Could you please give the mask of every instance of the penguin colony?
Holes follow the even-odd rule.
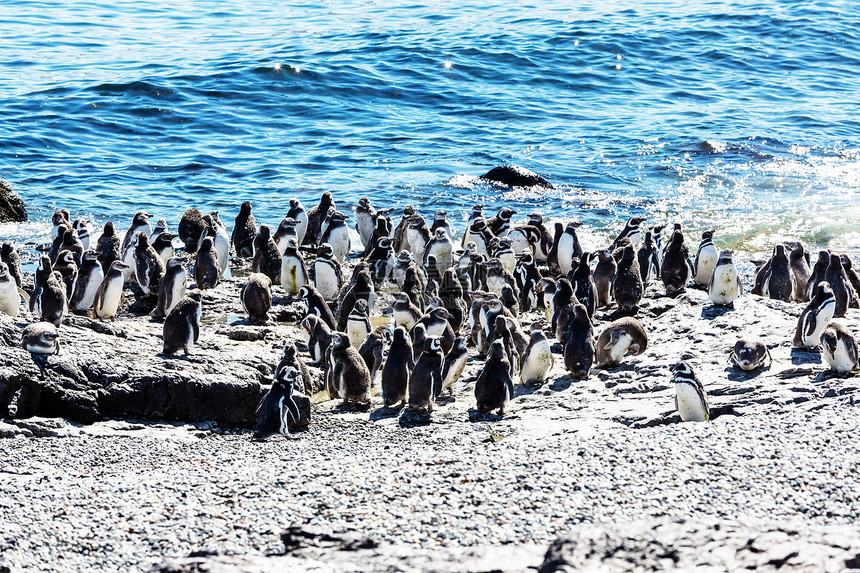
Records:
[[[161,354],[190,353],[199,337],[203,290],[215,288],[229,264],[230,253],[250,261],[252,273],[240,291],[241,306],[252,322],[268,322],[274,287],[305,303],[304,329],[310,363],[322,367],[327,395],[365,407],[378,377],[385,408],[405,404],[409,411],[429,412],[453,392],[471,354],[485,361],[475,384],[476,412],[502,414],[518,384],[544,384],[554,361],[553,345],[559,344],[564,365],[574,379],[588,379],[592,367],[609,368],[645,351],[649,336],[635,316],[647,284],[660,280],[666,296],[676,296],[691,287],[704,289],[715,306],[732,308],[744,291],[730,251],[717,249],[713,230],[705,231],[697,250],[692,254],[679,224],[664,238],[664,226],[645,227],[646,218],[632,217],[608,247],[584,253],[577,236],[578,222],[556,223],[551,231],[537,212],[521,225],[512,222],[516,212],[506,206],[487,219],[480,204],[473,207],[461,240],[455,245],[446,212],[437,210],[429,224],[413,205],[407,205],[395,226],[390,209],[377,209],[363,196],[354,210],[355,227],[362,244],[353,246],[347,222],[351,217],[338,210],[329,192],[318,203],[307,211],[296,198],[276,230],[256,223],[250,202],[242,203],[230,236],[217,211],[204,216],[194,208],[184,212],[175,235],[162,218],[152,229],[148,212],[138,212],[122,239],[109,221],[93,246],[89,224],[60,209],[53,215],[52,244],[39,260],[32,294],[22,290],[20,260],[13,244],[5,241],[0,252],[0,311],[17,317],[23,296],[35,320],[22,333],[22,346],[30,352],[44,378],[48,357],[59,351],[61,318],[68,311],[116,321],[128,282],[135,281],[145,297],[158,298],[152,317],[164,321]],[[806,304],[797,324],[792,346],[820,350],[824,360],[835,372],[848,373],[858,368],[858,346],[853,333],[832,319],[843,317],[847,308],[860,308],[860,279],[847,256],[821,250],[813,267],[804,246],[779,244],[756,273],[751,294]],[[310,374],[294,345],[287,343],[268,395],[260,404],[257,437],[290,432],[310,422]],[[686,361],[673,365],[677,412],[683,422],[710,420],[706,389]],[[731,362],[745,371],[770,366],[770,350],[759,341],[740,339],[731,352]],[[173,240],[178,237],[195,260],[188,270],[174,254]],[[378,308],[374,301],[380,288],[397,291],[392,309]],[[606,309],[614,320],[595,334],[595,310]],[[520,313],[538,310],[546,319],[522,326]],[[350,277],[344,272],[346,256],[357,249],[361,253]],[[393,319],[375,328],[371,319],[385,313]],[[197,289],[187,291],[189,271]]]

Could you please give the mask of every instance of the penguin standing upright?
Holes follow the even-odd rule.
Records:
[[[21,263],[20,256],[14,245],[11,241],[4,241],[0,247],[0,261],[7,264],[9,275],[15,283],[18,288],[22,288],[22,282]]]
[[[298,296],[307,304],[307,314],[317,315],[331,329],[335,329],[335,319],[330,307],[313,284],[309,283],[299,288]]]
[[[59,274],[60,280],[63,285],[67,300],[71,299],[78,276],[78,267],[75,262],[73,253],[69,251],[63,250],[58,259],[53,265],[53,269],[56,274]]]
[[[789,262],[795,281],[794,300],[801,302],[807,302],[809,299],[809,293],[807,293],[807,284],[811,275],[811,269],[809,263],[809,255],[805,250],[802,244],[798,244],[791,252],[789,256]]]
[[[575,270],[572,275],[572,281],[576,298],[586,307],[589,317],[593,317],[596,309],[597,303],[596,287],[593,280],[590,264],[591,253],[584,253],[582,261]]]
[[[424,220],[420,215],[416,214],[411,217],[405,233],[411,252],[418,263],[423,264],[425,260],[425,253],[431,238],[429,229]]]
[[[4,262],[0,261],[0,312],[9,316],[14,317],[18,315],[20,308],[20,304],[19,287],[17,287],[8,270],[8,265]]]
[[[311,417],[311,400],[303,391],[301,380],[301,372],[294,368],[285,368],[277,374],[271,387],[261,401],[257,411],[258,417],[254,432],[254,440],[264,440],[276,433],[287,436],[297,429],[308,425]]]
[[[240,205],[240,210],[235,219],[235,224],[232,232],[231,241],[237,255],[243,258],[250,258],[254,255],[253,247],[253,243],[258,231],[255,217],[252,213],[252,206],[249,201],[245,201]]]
[[[306,213],[308,222],[303,244],[309,244],[316,245],[326,241],[320,241],[323,222],[331,209],[336,207],[331,193],[327,191],[323,193],[318,204],[310,208]]]
[[[553,314],[552,299],[555,293],[557,286],[555,280],[548,278],[542,278],[537,285],[537,309],[542,311],[547,322],[551,322]]]
[[[390,407],[398,403],[405,402],[407,398],[407,391],[411,373],[413,369],[413,351],[410,338],[404,327],[396,327],[393,333],[393,337],[387,358],[383,366],[381,376],[381,390],[384,407]]]
[[[373,207],[368,197],[364,196],[359,199],[354,211],[356,218],[356,231],[358,231],[362,247],[366,247],[373,235],[376,225],[375,221],[376,211]]]
[[[446,230],[440,227],[436,229],[434,236],[427,244],[425,250],[424,266],[426,267],[428,263],[428,258],[431,254],[436,260],[436,266],[440,275],[444,274],[446,270],[453,265],[453,244],[451,239]]]
[[[702,238],[695,256],[693,267],[694,271],[693,276],[696,284],[704,286],[708,284],[719,257],[719,252],[713,242],[713,238],[714,230],[707,230],[702,233]]]
[[[332,341],[328,351],[329,360],[328,371],[328,384],[343,401],[343,405],[349,402],[355,402],[361,405],[365,405],[370,403],[369,391],[370,387],[370,376],[369,371],[358,350],[351,346],[347,335],[339,332],[331,332]]]
[[[656,244],[653,237],[653,232],[649,230],[645,233],[645,237],[641,246],[637,252],[637,258],[643,283],[646,287],[652,278],[660,276],[660,264],[659,249]]]
[[[178,236],[185,245],[186,251],[190,253],[195,253],[199,245],[201,237],[206,232],[206,224],[203,220],[203,216],[201,212],[194,208],[189,208],[182,214],[177,230]]]
[[[286,216],[280,223],[272,238],[276,245],[281,257],[287,246],[288,240],[291,238],[298,242],[298,235],[296,231],[297,222],[293,219]]]
[[[484,205],[476,204],[472,208],[466,224],[464,234],[461,241],[461,246],[465,247],[469,242],[473,240],[470,235],[471,231],[470,230],[473,223],[479,219],[484,219],[483,212]]]
[[[45,366],[49,357],[54,354],[58,354],[60,350],[59,337],[56,325],[49,322],[37,322],[26,326],[22,333],[21,346],[30,353],[32,360],[36,363],[40,370],[40,375],[41,379],[45,379]]]
[[[339,262],[344,263],[351,248],[351,242],[349,234],[349,230],[345,222],[348,217],[340,211],[334,211],[331,215],[327,226],[321,236],[320,243],[327,243],[331,245],[333,255]]]
[[[376,239],[376,244],[370,251],[366,259],[370,267],[374,284],[377,288],[381,287],[390,276],[395,264],[393,254],[391,247],[392,240],[387,237],[380,237]]]
[[[674,231],[666,247],[666,251],[663,257],[661,272],[661,278],[668,296],[674,296],[683,292],[689,279],[693,264],[679,224]]]
[[[123,287],[125,279],[124,272],[129,266],[119,260],[115,260],[111,265],[96,293],[93,303],[93,308],[95,316],[101,320],[109,319],[114,320],[117,312],[124,298]]]
[[[769,266],[764,278],[762,294],[766,297],[777,300],[790,301],[795,290],[795,282],[794,275],[791,269],[784,244],[779,244],[774,247],[773,254],[769,262]]]
[[[856,294],[860,295],[860,276],[854,268],[851,259],[846,255],[840,255],[841,262],[849,283]]]
[[[139,231],[135,247],[135,275],[140,286],[145,296],[156,296],[158,292],[160,284],[165,272],[165,267],[164,263],[149,242],[148,236]]]
[[[491,233],[495,236],[499,237],[506,236],[510,229],[511,223],[511,219],[517,212],[507,207],[501,207],[495,216],[491,217],[487,220],[487,224]]]
[[[36,318],[42,321],[51,323],[59,327],[63,316],[67,310],[67,299],[64,286],[53,271],[49,257],[42,255],[35,273],[34,290],[30,300],[30,310]]]
[[[194,268],[194,275],[197,288],[202,289],[211,289],[216,287],[220,277],[216,251],[211,237],[206,237],[202,242],[195,259]]]
[[[592,277],[594,283],[596,298],[596,305],[598,308],[608,306],[612,303],[612,283],[615,277],[617,264],[610,250],[606,249],[597,252],[597,256],[598,262],[593,272]]]
[[[380,325],[373,329],[365,338],[358,349],[360,355],[364,361],[368,369],[370,376],[370,386],[374,385],[375,378],[381,367],[383,362],[383,356],[388,345],[391,341],[391,332],[388,325]]]
[[[331,330],[317,315],[309,315],[301,322],[301,327],[305,330],[307,337],[306,343],[311,359],[311,364],[320,365],[323,363],[326,353],[331,341]]]
[[[419,308],[414,305],[407,294],[403,292],[397,292],[395,295],[395,301],[393,305],[393,317],[395,327],[404,327],[408,332],[420,319],[422,314]]]
[[[733,261],[733,251],[729,250],[722,250],[715,266],[708,284],[708,294],[710,299],[715,305],[733,307],[733,303],[743,292],[741,280]]]
[[[90,233],[89,221],[78,218],[72,224],[72,228],[76,231],[78,239],[82,242],[83,251],[89,250],[91,231]]]
[[[812,298],[799,317],[792,346],[800,348],[814,348],[819,344],[821,334],[834,316],[836,307],[836,299],[827,281],[821,281],[815,287]]]
[[[610,248],[612,251],[619,246],[623,239],[629,239],[633,246],[637,248],[641,240],[642,236],[640,228],[641,224],[647,219],[643,217],[634,216],[629,218],[624,227],[612,244]]]
[[[569,222],[559,240],[557,251],[557,259],[559,270],[562,276],[566,276],[572,271],[574,259],[582,258],[583,251],[576,233],[576,229],[582,224],[578,222]]]
[[[168,260],[164,275],[159,286],[158,293],[158,302],[156,308],[152,311],[151,316],[158,318],[164,318],[179,302],[185,296],[187,284],[187,273],[180,259],[173,257]]]
[[[150,243],[157,254],[158,254],[164,264],[175,254],[175,252],[172,241],[177,236],[166,231],[157,234],[154,240],[150,237]]]
[[[423,349],[413,368],[409,384],[409,391],[408,410],[422,410],[433,411],[437,389],[441,392],[442,382],[443,356],[440,338],[429,335],[423,343]]]
[[[138,232],[143,232],[148,238],[152,231],[149,221],[149,219],[153,216],[143,211],[138,211],[134,216],[131,224],[123,239],[121,248],[124,253],[129,248],[132,243],[132,239],[135,238]]]
[[[402,250],[412,251],[409,243],[407,230],[411,220],[412,216],[416,214],[416,210],[414,206],[408,203],[403,209],[401,218],[394,230],[392,238],[393,242],[392,246],[395,252],[399,254]]]
[[[262,273],[252,273],[243,287],[240,292],[240,300],[244,311],[252,321],[264,324],[268,322],[269,318],[269,311],[272,305],[272,298],[271,291],[272,281],[268,276]]]
[[[521,359],[520,378],[523,384],[530,385],[539,385],[545,382],[554,362],[549,341],[543,331],[540,323],[536,322],[531,325],[529,343]]]
[[[672,369],[674,373],[673,380],[676,390],[675,405],[682,421],[710,421],[710,412],[706,393],[702,384],[688,363],[679,361]]]
[[[292,296],[298,295],[301,287],[309,283],[309,278],[304,259],[298,250],[298,246],[294,241],[290,241],[281,259],[280,278],[281,285],[287,294],[287,295]]]
[[[61,226],[71,227],[70,214],[68,210],[64,209],[61,209],[54,212],[52,216],[52,220],[51,241],[55,240],[59,236],[61,236]]]
[[[297,236],[297,243],[301,245],[305,244],[305,239],[309,223],[309,219],[304,207],[298,199],[294,198],[289,200],[290,208],[286,216],[296,221],[295,231]]]
[[[494,237],[488,226],[487,222],[484,218],[480,218],[471,223],[468,229],[470,241],[476,243],[476,253],[483,255],[488,256],[490,251],[490,244]]]
[[[451,350],[445,355],[443,364],[442,377],[442,385],[440,389],[440,393],[437,397],[441,394],[441,390],[446,389],[449,391],[449,395],[453,395],[454,388],[464,369],[468,358],[468,351],[466,347],[466,339],[463,337],[457,337]]]
[[[514,271],[514,274],[520,294],[520,300],[522,311],[528,311],[537,305],[537,287],[542,278],[541,274],[537,268],[535,257],[530,253],[527,252],[519,255]]]
[[[251,268],[252,272],[265,274],[273,284],[281,282],[281,274],[282,260],[281,253],[271,235],[271,229],[267,224],[260,225],[259,231],[253,241],[253,256]]]
[[[493,410],[498,410],[498,415],[503,415],[506,404],[513,398],[514,390],[513,380],[510,375],[510,363],[501,340],[495,340],[489,350],[489,355],[484,367],[480,372],[475,383],[475,395],[477,403],[477,411],[481,414],[485,414]]]
[[[447,212],[443,210],[437,210],[433,217],[433,221],[430,227],[430,231],[431,235],[435,236],[435,231],[440,228],[444,229],[449,237],[453,237],[453,233],[450,225],[447,219]]]
[[[849,281],[842,265],[841,257],[837,254],[831,254],[829,264],[825,273],[825,280],[828,282],[836,300],[836,306],[834,316],[836,318],[845,316],[847,308],[856,306],[857,295],[854,291]]]
[[[814,288],[819,282],[824,281],[827,268],[830,262],[830,253],[826,250],[820,250],[815,265],[813,266],[811,274],[806,287],[807,297],[811,299]]]
[[[585,306],[581,304],[575,304],[573,318],[568,325],[564,341],[564,349],[563,353],[565,366],[575,379],[586,380],[594,360],[595,349],[592,324],[589,318]]]
[[[346,330],[350,343],[354,348],[359,349],[366,338],[372,330],[367,305],[365,299],[357,299],[351,312],[349,313],[346,326]]]
[[[327,301],[336,301],[339,293],[343,285],[343,274],[341,264],[334,258],[332,246],[324,242],[318,249],[317,257],[313,265],[315,281],[315,286],[322,296]]]
[[[104,273],[97,259],[97,254],[91,250],[84,254],[81,268],[79,269],[74,291],[69,300],[69,307],[71,311],[76,312],[87,311],[92,305],[98,288],[104,278]]]
[[[211,217],[211,227],[214,231],[213,245],[216,251],[219,269],[219,273],[222,277],[226,269],[229,264],[230,238],[223,223],[220,219],[218,211],[212,211],[208,217]]]
[[[172,355],[182,349],[187,357],[193,346],[199,340],[201,313],[201,295],[199,291],[193,291],[188,294],[167,314],[163,327],[163,338],[162,355]]]
[[[638,305],[644,293],[644,287],[634,248],[629,245],[622,249],[621,259],[618,261],[614,280],[612,284],[612,296],[618,305],[619,311],[623,314],[635,314],[638,309]]]
[[[113,262],[121,259],[121,242],[115,230],[113,222],[109,221],[104,224],[103,233],[99,237],[97,242],[96,251],[98,255],[98,260],[105,274],[108,272]]]
[[[854,337],[847,329],[837,322],[831,322],[821,334],[820,339],[822,350],[822,359],[829,365],[831,369],[839,373],[849,373],[857,368],[859,352],[857,343]]]

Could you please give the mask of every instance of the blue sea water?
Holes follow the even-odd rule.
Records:
[[[218,209],[229,224],[243,200],[251,200],[259,220],[277,225],[293,195],[310,207],[328,189],[345,209],[367,194],[376,206],[418,205],[426,216],[443,207],[455,221],[465,221],[470,204],[483,201],[491,211],[508,203],[524,215],[535,210],[557,218],[583,220],[596,241],[619,229],[630,214],[644,214],[654,223],[679,221],[692,230],[716,227],[718,243],[749,251],[765,250],[777,239],[800,239],[812,245],[853,250],[860,235],[860,11],[854,1],[605,1],[589,3],[431,2],[414,1],[272,2],[194,0],[96,0],[64,3],[4,0],[0,20],[0,176],[10,181],[28,203],[35,224],[0,227],[0,235],[26,239],[46,234],[48,216],[58,207],[125,229],[134,211],[144,208],[175,225],[185,208]],[[502,190],[477,181],[475,177],[504,162],[542,173],[558,187],[555,191]]]

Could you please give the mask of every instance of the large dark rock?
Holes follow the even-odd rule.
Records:
[[[542,176],[518,166],[508,165],[503,165],[492,169],[479,178],[512,187],[541,187],[554,190],[554,186],[550,183]]]
[[[5,222],[20,222],[27,221],[28,217],[26,206],[23,200],[6,180],[0,178],[0,223]]]

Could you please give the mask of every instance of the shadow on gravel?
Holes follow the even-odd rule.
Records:
[[[710,320],[721,317],[727,313],[734,311],[734,305],[733,304],[726,306],[721,306],[713,305],[702,308],[701,314],[702,318]]]
[[[554,391],[563,391],[569,388],[576,380],[571,377],[561,377],[555,379],[549,387]]]
[[[514,398],[522,396],[532,395],[543,388],[543,385],[537,384],[527,385],[523,384],[519,384],[514,386]]]
[[[749,371],[744,370],[734,366],[727,366],[725,369],[728,379],[732,381],[745,381],[753,379],[770,370],[770,365],[768,366],[759,368]]]
[[[402,402],[401,404],[393,407],[386,407],[382,406],[371,412],[369,419],[372,421],[377,421],[390,418],[398,417],[404,408],[404,404]]]
[[[469,421],[474,423],[475,422],[487,421],[488,422],[496,422],[502,420],[504,417],[504,415],[484,414],[479,413],[475,408],[470,408],[468,411],[469,417]]]
[[[641,429],[682,423],[679,414],[675,411],[665,413],[653,418],[641,417],[616,417],[612,420],[633,429]],[[736,405],[732,404],[710,407],[711,422],[720,417],[726,415],[734,416],[738,417],[744,414],[736,409]]]
[[[813,363],[816,364],[820,364],[821,362],[820,352],[817,350],[812,350],[797,348],[792,348],[790,356],[793,365]]]
[[[418,427],[430,425],[432,422],[432,413],[427,411],[420,411],[403,410],[402,414],[400,415],[399,422],[400,427],[405,428]]]

